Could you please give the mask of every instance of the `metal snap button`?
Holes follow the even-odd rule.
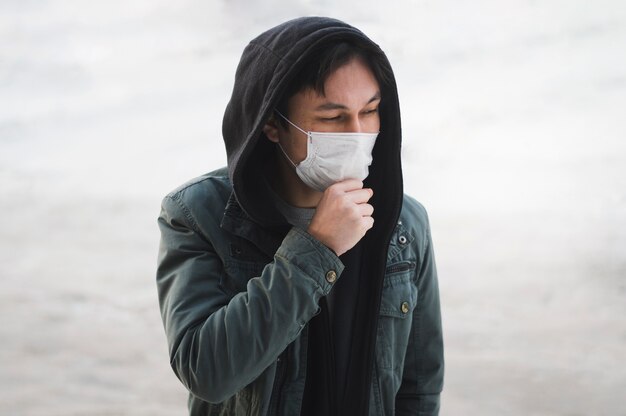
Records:
[[[409,312],[410,308],[408,302],[402,302],[401,306],[400,308],[403,314],[407,314]]]
[[[326,279],[329,283],[333,283],[335,282],[337,278],[337,273],[333,270],[331,270],[326,273]]]
[[[407,239],[404,235],[400,235],[398,239],[399,243],[403,245],[407,243]]]

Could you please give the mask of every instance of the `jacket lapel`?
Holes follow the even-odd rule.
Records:
[[[291,226],[287,224],[271,227],[263,227],[252,220],[242,209],[233,193],[231,193],[225,208],[224,214],[220,225],[223,229],[245,239],[255,245],[258,249],[269,257],[273,257]]]

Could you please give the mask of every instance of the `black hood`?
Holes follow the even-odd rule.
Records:
[[[272,205],[263,179],[267,161],[272,157],[274,144],[267,139],[262,130],[290,82],[300,71],[312,51],[331,43],[344,40],[360,40],[381,49],[359,30],[339,20],[321,17],[305,17],[288,21],[265,32],[250,42],[245,49],[237,69],[232,96],[226,108],[223,123],[223,135],[227,153],[229,174],[237,201],[246,214],[255,222],[263,226],[278,225],[284,221]],[[396,84],[388,60],[384,58],[390,78],[386,86],[381,85],[382,100],[380,106],[381,128],[373,153],[373,161],[366,184],[375,191],[371,202],[375,208],[375,228],[382,227],[387,230],[398,219],[402,196],[402,179],[400,159],[401,135],[400,116]]]

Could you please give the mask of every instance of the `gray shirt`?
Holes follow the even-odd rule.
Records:
[[[276,207],[286,219],[288,223],[303,230],[307,230],[312,218],[315,213],[315,208],[302,208],[291,205],[286,202],[269,187],[270,191],[270,196]]]

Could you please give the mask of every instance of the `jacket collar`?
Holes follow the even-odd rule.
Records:
[[[269,257],[273,257],[290,228],[286,223],[281,225],[269,227],[263,227],[252,220],[240,206],[233,191],[231,193],[225,208],[223,217],[220,225],[223,229],[249,241]]]

